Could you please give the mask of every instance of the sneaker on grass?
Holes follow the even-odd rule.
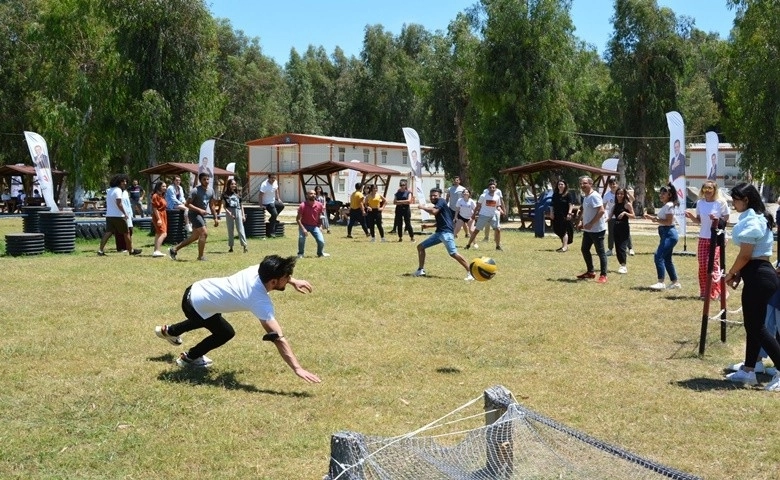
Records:
[[[754,373],[760,374],[767,373],[767,371],[763,362],[764,361],[757,361],[754,368]],[[733,372],[741,370],[745,362],[740,362],[731,365],[726,369]]]
[[[618,273],[621,274],[626,274],[627,272],[627,267],[625,266],[620,266],[618,270]]]
[[[206,368],[210,367],[213,363],[213,361],[207,357],[205,355],[194,359],[192,359],[185,353],[181,353],[179,357],[176,360],[177,365],[183,368]]]
[[[470,273],[463,279],[468,282],[470,281],[474,281],[475,279]]]
[[[666,289],[666,285],[662,282],[658,282],[650,286],[649,288],[655,290],[664,290]]]
[[[681,289],[682,287],[680,283],[678,282],[673,282],[675,283],[671,283],[665,288],[669,290]]]
[[[591,279],[596,278],[596,276],[594,272],[586,272],[576,276],[578,277],[575,278],[582,279]]]
[[[780,374],[776,373],[770,383],[769,383],[765,386],[765,390],[773,392],[780,392]]]
[[[597,280],[597,284],[598,283],[602,284],[607,283],[607,276],[603,275],[600,275]]]
[[[182,345],[183,341],[182,341],[181,337],[170,335],[168,333],[168,325],[163,325],[155,327],[155,332],[158,337],[163,339],[176,346]]]
[[[426,273],[424,269],[420,268],[421,269],[416,270],[413,275],[416,277],[421,277],[426,276]]]
[[[168,251],[169,255],[172,260],[176,260],[177,253],[174,247],[170,247]]]
[[[726,380],[731,381],[729,382],[744,383],[750,385],[755,385],[758,383],[756,377],[756,372],[748,372],[741,369],[737,371],[726,375]]]

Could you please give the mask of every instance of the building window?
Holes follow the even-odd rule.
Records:
[[[345,193],[345,186],[346,180],[341,178],[338,181],[337,189],[339,193]]]
[[[402,163],[403,165],[407,165],[408,163],[408,151],[402,151]]]
[[[686,167],[690,167],[691,163],[691,157],[688,155],[686,155],[686,159],[685,164]]]
[[[345,162],[345,147],[339,147],[338,150],[338,161],[341,162]]]
[[[441,187],[440,181],[438,178],[435,182],[435,187],[438,189],[442,188]]]
[[[726,153],[725,156],[725,166],[728,167],[736,167],[737,165],[737,157],[736,153]]]
[[[387,162],[387,158],[388,152],[384,150],[382,151],[381,152],[381,162],[382,164],[386,164]]]
[[[363,162],[365,163],[369,163],[370,157],[370,150],[368,149],[363,149]]]

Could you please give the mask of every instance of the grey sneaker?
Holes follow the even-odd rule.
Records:
[[[176,360],[177,365],[183,368],[206,368],[210,367],[213,363],[213,361],[207,357],[205,355],[194,359],[192,359],[185,353],[181,353],[179,357]]]
[[[416,277],[419,277],[426,276],[426,273],[424,269],[420,268],[421,269],[416,270],[413,275]]]
[[[174,247],[170,247],[168,251],[169,255],[172,260],[176,260],[177,254],[176,250],[174,250]]]
[[[176,346],[182,345],[183,341],[182,341],[181,337],[169,335],[167,331],[168,327],[166,324],[161,326],[155,326],[155,332],[158,337],[163,339]]]

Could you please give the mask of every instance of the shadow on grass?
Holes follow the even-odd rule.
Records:
[[[257,393],[289,397],[294,398],[309,398],[313,396],[307,392],[288,392],[275,390],[263,389],[258,388],[254,385],[243,383],[237,379],[237,372],[233,371],[219,372],[204,368],[190,368],[188,369],[179,369],[162,372],[157,376],[158,380],[179,383],[184,383],[202,385],[208,385],[223,388],[227,390],[240,390],[251,393]]]
[[[587,280],[582,280],[575,277],[562,277],[560,278],[548,278],[547,281],[574,284],[582,282],[587,282]]]
[[[745,389],[756,390],[763,389],[759,386],[749,387],[742,384],[730,382],[723,379],[704,378],[700,377],[686,380],[670,382],[673,385],[695,391],[703,391],[734,390]]]
[[[447,374],[452,374],[461,373],[461,369],[454,367],[440,367],[436,369],[437,374],[438,373]]]

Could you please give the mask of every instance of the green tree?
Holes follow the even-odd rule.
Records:
[[[744,171],[750,171],[755,179],[767,174],[775,178],[780,157],[780,75],[780,3],[775,1],[730,0],[730,4],[737,9],[730,60],[730,74],[727,92],[727,116],[726,127],[730,140],[738,146],[742,152],[739,167]]]
[[[122,87],[117,93],[122,103],[116,127],[118,134],[113,150],[115,166],[132,172],[156,164],[160,161],[184,161],[197,159],[199,145],[208,138],[218,134],[224,127],[217,121],[225,100],[218,89],[218,75],[214,64],[218,50],[216,24],[202,0],[172,0],[161,2],[154,0],[101,0],[102,11],[112,28],[117,50],[121,59],[121,68],[116,71]]]
[[[38,53],[38,43],[29,38],[29,24],[37,18],[37,13],[40,9],[40,2],[36,0],[11,0],[0,3],[0,86],[0,143],[0,164],[12,164],[22,162],[31,163],[22,132],[31,128],[29,121],[29,104],[36,78],[38,67],[36,60]]]
[[[293,48],[289,60],[285,67],[285,75],[289,92],[288,117],[285,129],[290,132],[309,134],[322,134],[321,121],[321,113],[316,107],[314,96],[314,90],[309,71],[305,63]]]
[[[501,169],[512,166],[564,155],[572,146],[571,136],[564,132],[573,130],[574,124],[567,97],[567,80],[574,55],[573,28],[569,14],[570,2],[562,0],[481,0],[481,13],[484,18],[481,25],[482,42],[477,61],[477,77],[473,93],[473,103],[478,112],[478,123],[469,135],[472,179],[482,184],[487,178],[496,176]]]
[[[424,71],[425,79],[425,96],[428,116],[421,133],[435,148],[429,155],[430,160],[437,168],[441,167],[450,176],[459,175],[464,185],[471,185],[470,178],[469,152],[465,133],[471,109],[471,94],[476,75],[475,66],[479,41],[473,29],[474,25],[472,17],[465,13],[460,13],[449,25],[446,35],[438,34],[431,38],[431,54]]]
[[[225,104],[219,116],[219,123],[224,128],[218,135],[215,157],[218,164],[223,167],[232,162],[236,162],[236,171],[240,178],[246,178],[247,161],[246,141],[284,132],[285,127],[287,90],[281,69],[271,58],[263,55],[258,38],[249,38],[241,32],[235,32],[227,19],[217,19],[218,54],[216,60],[216,69],[219,75],[219,88],[225,100]]]
[[[614,91],[612,108],[614,122],[610,127],[617,135],[630,138],[624,139],[624,159],[628,175],[635,179],[636,199],[643,204],[649,204],[650,199],[646,197],[647,186],[668,180],[668,131],[665,114],[670,111],[678,109],[679,84],[685,62],[682,40],[678,33],[676,16],[669,8],[658,8],[656,0],[616,0],[613,21],[615,32],[610,40],[606,54]]]

